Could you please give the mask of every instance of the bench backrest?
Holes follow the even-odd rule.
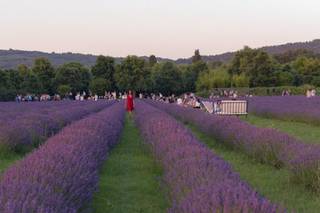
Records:
[[[214,103],[214,112],[215,114],[224,115],[247,115],[248,113],[248,104],[246,100],[224,100],[219,103],[221,104]]]

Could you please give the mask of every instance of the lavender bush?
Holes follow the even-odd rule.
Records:
[[[228,213],[235,212],[241,212],[245,213],[250,212],[285,212],[285,210],[271,203],[256,192],[246,183],[240,179],[239,175],[232,170],[231,166],[222,159],[217,156],[195,138],[192,133],[167,114],[145,103],[138,101],[136,109],[135,120],[140,129],[145,140],[150,144],[155,155],[161,164],[164,170],[164,180],[169,189],[173,204],[169,212],[180,213],[199,213],[224,212]]]
[[[71,213],[80,211],[91,199],[94,192],[97,188],[98,178],[98,171],[103,162],[106,158],[107,153],[114,145],[118,140],[124,121],[124,110],[122,104],[118,103],[98,113],[89,116],[66,127],[59,133],[49,139],[46,143],[23,159],[5,171],[0,180],[0,212],[5,213],[28,213],[32,212],[37,213]]]
[[[185,122],[190,122],[196,125],[204,132],[214,137],[220,142],[225,144],[230,147],[244,152],[260,162],[272,165],[276,167],[285,167],[291,170],[294,179],[303,184],[315,192],[320,193],[320,146],[318,145],[308,144],[298,140],[286,134],[273,129],[265,128],[259,128],[242,121],[236,117],[227,117],[212,115],[199,110],[195,110],[191,108],[182,107],[172,104],[167,104],[156,102],[148,101],[153,105],[177,117]]]
[[[314,97],[308,98],[304,96],[283,96],[285,97],[277,96],[272,96],[270,97],[254,97],[249,99],[249,109],[250,113],[253,113],[260,116],[268,117],[286,120],[292,121],[296,121],[314,124],[315,125],[320,125],[320,97]]]
[[[78,120],[91,113],[96,112],[115,103],[113,102],[75,102],[67,101],[59,103],[54,102],[46,103],[25,103],[21,104],[11,103],[1,103],[0,106],[1,113],[0,114],[0,146],[4,149],[15,150],[32,146],[43,141],[48,137],[52,135],[65,126],[73,121]]]

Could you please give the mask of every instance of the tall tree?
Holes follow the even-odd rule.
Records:
[[[196,50],[195,51],[194,56],[192,58],[192,63],[194,63],[198,62],[202,60],[202,57],[201,57],[199,49],[198,49]]]
[[[155,55],[151,55],[149,58],[149,64],[152,68],[156,63],[157,65],[157,59]]]
[[[10,78],[10,74],[11,70],[9,71],[0,70],[0,101],[6,101],[13,100],[16,94],[16,90],[15,89],[11,83]]]
[[[115,90],[115,82],[114,78],[115,70],[115,62],[114,58],[106,56],[98,56],[96,62],[96,64],[92,67],[91,71],[94,78],[100,78],[104,79],[109,82],[108,85],[108,90]]]
[[[243,73],[249,78],[250,84],[251,87],[264,86],[275,86],[276,82],[275,72],[278,68],[278,66],[274,59],[267,53],[261,50],[256,49],[252,49],[246,46],[243,50],[238,51],[235,55],[229,67],[229,73],[232,75],[239,75]]]
[[[221,67],[205,72],[199,75],[199,77],[196,83],[197,91],[209,91],[214,88],[225,88],[230,86],[230,75],[227,70],[227,69],[223,67]]]
[[[128,56],[123,60],[121,64],[116,67],[115,78],[117,86],[120,91],[134,90],[135,91],[144,91],[145,86],[146,82],[146,79],[148,79],[149,71],[150,70],[146,69],[145,62],[144,60],[136,56]]]
[[[31,71],[27,73],[27,74],[24,78],[21,87],[21,92],[25,94],[31,93],[29,94],[38,94],[42,92],[42,87],[38,77],[33,71]]]
[[[37,75],[41,86],[41,92],[44,93],[52,94],[54,93],[53,88],[53,81],[55,76],[55,72],[53,67],[48,59],[44,58],[39,58],[35,59],[33,67],[32,66],[32,71]]]
[[[196,82],[198,78],[198,77],[201,73],[206,72],[208,71],[208,67],[206,63],[202,61],[199,61],[197,62],[187,66],[186,70],[184,70],[182,77],[183,77],[184,87],[184,92],[194,92],[196,88]]]
[[[97,94],[99,96],[103,96],[105,93],[105,91],[111,91],[111,84],[109,80],[102,78],[95,78],[91,81],[90,86],[90,90],[93,94]]]
[[[72,63],[67,63],[63,65],[58,68],[55,80],[55,83],[57,88],[61,85],[69,85],[73,94],[84,91],[88,92],[89,90],[89,86],[91,79],[91,74],[89,70],[81,64],[80,63],[70,62]]]
[[[174,63],[170,62],[164,62],[166,63],[157,64],[153,69],[152,74],[152,78],[154,85],[154,89],[156,92],[160,92],[165,95],[178,94],[181,90],[182,88],[181,73],[178,68]]]

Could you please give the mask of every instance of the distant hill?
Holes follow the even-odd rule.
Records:
[[[73,53],[48,53],[36,51],[29,51],[15,50],[9,49],[11,50],[0,50],[0,69],[12,69],[16,68],[20,64],[24,64],[28,66],[32,66],[34,58],[44,57],[49,59],[54,66],[58,66],[68,62],[78,62],[83,64],[88,67],[92,66],[95,62],[97,57],[96,55]],[[266,51],[271,54],[280,54],[290,50],[304,49],[312,51],[315,53],[320,54],[320,38],[312,41],[306,42],[289,43],[281,45],[269,46],[259,48]],[[226,62],[232,59],[235,53],[233,52],[229,52],[222,54],[216,55],[202,56],[202,59],[207,62],[215,61],[219,61]],[[180,64],[189,64],[192,62],[191,58],[179,59],[174,62]],[[158,58],[159,61],[175,61],[165,58]],[[124,58],[115,58],[118,64]],[[147,59],[144,55],[142,58]]]
[[[261,49],[267,52],[272,55],[279,54],[289,51],[297,50],[299,49],[303,49],[311,51],[317,54],[320,54],[320,39],[316,39],[316,40],[305,42],[288,43],[286,44],[281,45],[267,46],[259,48],[257,49]],[[202,59],[207,62],[217,61],[226,62],[232,59],[235,53],[236,52],[229,52],[217,55],[202,56]],[[183,64],[187,64],[192,63],[192,59],[190,58],[186,58],[188,59],[179,59],[178,58],[177,63]]]

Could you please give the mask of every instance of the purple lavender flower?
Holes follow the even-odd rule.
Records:
[[[98,171],[107,156],[108,151],[117,143],[124,121],[124,110],[120,102],[98,113],[89,116],[66,127],[56,135],[48,139],[46,143],[23,159],[14,164],[3,173],[0,180],[0,212],[4,213],[19,212],[74,213],[85,206],[92,198],[93,193],[96,191],[98,180]]]
[[[169,113],[185,122],[190,122],[196,125],[204,132],[214,137],[220,142],[234,149],[240,150],[262,163],[270,164],[276,167],[282,167],[284,166],[291,170],[294,179],[314,191],[320,193],[320,146],[315,144],[308,144],[295,138],[274,129],[264,128],[259,128],[243,121],[236,117],[227,117],[212,115],[202,111],[171,104],[166,104],[158,102],[148,101],[152,105]]]
[[[231,166],[198,141],[191,132],[174,119],[164,112],[149,105],[141,101],[137,101],[135,120],[140,129],[145,140],[150,146],[155,156],[162,166],[164,171],[164,181],[168,187],[172,201],[172,208],[168,211],[171,213],[189,213],[234,212],[286,212],[286,210],[272,203],[260,195],[255,191],[245,182],[240,179],[239,175],[232,170]]]

